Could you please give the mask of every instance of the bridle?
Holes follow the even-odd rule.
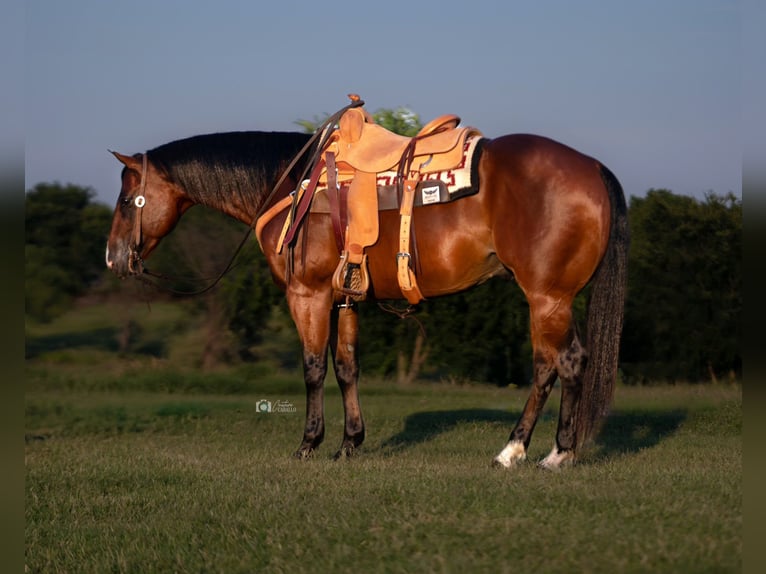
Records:
[[[128,246],[128,270],[137,279],[156,288],[161,288],[178,296],[193,296],[202,294],[212,289],[232,267],[237,255],[244,245],[252,229],[251,225],[239,245],[227,266],[215,279],[211,284],[202,289],[190,292],[176,290],[167,286],[161,285],[147,278],[146,275],[159,279],[167,280],[172,279],[164,274],[153,272],[145,267],[140,253],[143,246],[143,236],[142,227],[143,209],[146,204],[146,191],[148,164],[148,158],[147,153],[142,153],[142,173],[137,195],[133,197],[131,202],[137,210],[135,216],[131,241]],[[271,195],[275,193],[301,155],[307,150],[304,148],[278,182]]]
[[[147,168],[148,162],[146,152],[142,156],[142,168],[140,184],[138,194],[133,199],[133,203],[137,209],[137,212],[134,221],[133,240],[129,247],[128,266],[129,272],[136,274],[140,274],[144,272],[143,261],[140,254],[143,241],[142,232],[142,222],[143,208],[146,203],[145,193],[147,174]]]
[[[311,167],[316,163],[327,141],[331,135],[332,128],[346,110],[364,105],[364,101],[354,95],[350,95],[351,103],[327,118],[295,156],[283,172],[277,182],[259,208],[252,222],[226,267],[215,279],[211,284],[204,288],[193,292],[183,292],[164,287],[168,291],[177,295],[188,296],[200,295],[212,289],[233,266],[234,262],[253,230],[257,219],[262,215],[271,200],[281,187],[300,159],[304,157],[312,146],[319,140],[298,181],[303,181]],[[138,194],[133,199],[133,203],[137,209],[133,231],[133,241],[128,247],[128,270],[139,279],[155,287],[160,286],[156,283],[147,279],[144,275],[149,275],[162,279],[169,279],[164,275],[152,272],[145,268],[140,253],[143,242],[142,229],[142,219],[143,209],[146,203],[145,193],[148,162],[147,153],[142,153],[142,171]],[[293,194],[293,203],[290,214],[294,218],[296,206],[296,194]]]

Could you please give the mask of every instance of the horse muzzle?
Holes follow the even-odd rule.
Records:
[[[106,267],[122,279],[132,275],[139,275],[144,273],[144,269],[143,260],[138,250],[132,246],[128,248],[126,252],[124,251],[119,252],[116,257],[112,254],[107,245],[105,256]]]
[[[129,252],[128,261],[128,268],[129,274],[134,275],[138,275],[143,274],[144,270],[143,260],[138,250],[131,248]]]

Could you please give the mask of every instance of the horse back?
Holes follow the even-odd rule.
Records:
[[[604,253],[609,233],[609,200],[597,160],[552,139],[528,134],[512,134],[486,141],[478,164],[479,192],[448,203],[416,207],[413,211],[413,263],[420,287],[427,298],[462,291],[496,276],[511,273],[527,293],[553,285],[565,292],[578,292],[592,275]],[[292,254],[296,274],[289,280],[303,281],[316,287],[329,285],[339,257],[330,216],[312,212]],[[379,238],[368,250],[371,299],[393,299],[401,297],[396,270],[396,255],[399,249],[399,214],[396,210],[379,212]],[[285,254],[275,253],[284,217],[279,215],[263,229],[264,247],[277,283],[284,284],[286,275]]]

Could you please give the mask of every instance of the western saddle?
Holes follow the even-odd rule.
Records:
[[[411,265],[411,223],[415,193],[418,182],[426,175],[453,169],[462,163],[467,137],[482,135],[476,128],[458,127],[460,117],[450,114],[441,116],[427,123],[414,138],[398,135],[375,123],[357,95],[351,94],[352,105],[341,115],[336,128],[331,126],[320,154],[311,171],[311,177],[300,185],[293,199],[293,216],[287,219],[279,245],[290,245],[316,191],[325,188],[340,253],[339,264],[333,276],[333,288],[352,300],[364,300],[369,286],[366,249],[378,240],[379,228],[377,174],[396,171],[400,219],[399,250],[396,257],[397,277],[401,291],[412,305],[424,300]]]

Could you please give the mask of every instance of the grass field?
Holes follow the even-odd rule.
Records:
[[[150,314],[113,306],[81,308],[49,325],[28,324],[25,429],[25,571],[40,573],[288,572],[403,572],[533,572],[739,572],[742,568],[742,393],[740,385],[618,387],[614,408],[596,444],[576,467],[554,474],[535,465],[552,447],[559,396],[554,392],[533,436],[529,461],[512,471],[493,469],[491,459],[502,448],[526,398],[526,389],[441,384],[400,386],[363,377],[360,391],[369,437],[352,461],[332,462],[343,428],[340,396],[331,377],[326,386],[327,431],[325,444],[311,461],[292,460],[303,431],[304,396],[301,376],[264,363],[202,372],[194,363],[199,352],[198,327],[176,305],[154,304]],[[258,413],[262,399],[281,404],[283,412]],[[127,354],[116,343],[133,318]]]
[[[554,395],[536,431],[528,463],[511,472],[490,467],[491,458],[503,445],[526,397],[526,390],[440,385],[398,387],[378,382],[363,385],[361,393],[369,435],[357,458],[339,463],[330,459],[343,433],[339,392],[327,386],[328,440],[313,460],[301,462],[290,458],[302,435],[304,401],[299,377],[263,380],[263,392],[241,391],[241,377],[257,386],[257,376],[237,371],[215,375],[234,392],[214,395],[209,388],[144,390],[171,373],[146,369],[99,377],[67,375],[39,366],[30,368],[26,406],[26,564],[28,572],[739,572],[742,567],[742,415],[740,386],[686,386],[618,389],[614,410],[598,442],[578,466],[559,473],[544,472],[534,465],[552,445],[558,397]],[[294,406],[297,412],[258,413],[256,404],[264,399]]]

